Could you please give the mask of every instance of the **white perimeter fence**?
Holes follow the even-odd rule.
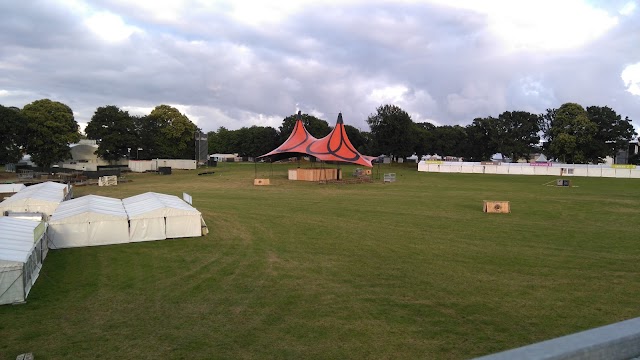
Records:
[[[574,164],[542,163],[510,163],[486,164],[475,162],[420,161],[418,164],[418,171],[425,172],[456,173],[494,174],[515,175],[544,175],[570,177],[572,176],[593,177],[626,178],[640,178],[640,169],[635,165],[596,165]]]

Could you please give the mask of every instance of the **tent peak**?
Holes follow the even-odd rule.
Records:
[[[338,114],[337,123],[338,124],[343,124],[343,120],[341,112]]]

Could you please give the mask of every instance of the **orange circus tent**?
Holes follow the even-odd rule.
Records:
[[[321,161],[334,162],[342,162],[360,165],[368,167],[373,167],[372,162],[376,157],[365,156],[359,153],[354,147],[347,136],[341,113],[338,114],[337,123],[333,130],[326,136],[320,139],[317,139],[308,133],[301,119],[301,113],[299,110],[293,131],[285,142],[275,149],[268,153],[257,158],[269,158],[273,160],[278,160],[300,155],[307,155],[315,157]]]

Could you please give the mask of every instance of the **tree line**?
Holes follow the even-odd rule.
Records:
[[[527,159],[534,153],[544,153],[549,158],[569,163],[600,163],[607,156],[615,157],[619,150],[625,150],[636,134],[629,118],[623,118],[609,107],[591,106],[585,108],[575,103],[566,103],[556,109],[548,109],[542,115],[523,111],[506,111],[496,117],[475,118],[468,126],[452,125],[437,126],[428,122],[415,123],[407,112],[397,106],[388,104],[379,107],[366,120],[371,131],[362,131],[350,125],[344,125],[349,138],[358,151],[364,154],[374,155],[385,154],[396,158],[436,154],[462,158],[469,161],[481,161],[490,160],[493,154],[500,153],[515,161],[522,158]],[[232,131],[223,127],[209,133],[209,153],[237,153],[241,156],[255,156],[266,153],[283,143],[292,131],[296,117],[292,115],[284,119],[278,130],[271,127],[255,126]],[[325,136],[332,130],[328,122],[303,113],[302,120],[309,133],[318,138]],[[632,161],[639,162],[637,155]],[[543,147],[540,140],[545,140]]]
[[[345,125],[346,132],[354,147],[363,154],[374,155],[384,154],[398,158],[418,155],[436,154],[463,158],[469,161],[488,161],[494,153],[501,153],[514,160],[522,158],[528,159],[531,154],[542,152],[550,158],[569,163],[599,163],[607,156],[614,157],[619,150],[624,149],[636,134],[629,118],[623,118],[609,107],[591,106],[585,108],[575,103],[566,103],[556,109],[548,109],[542,115],[521,111],[506,111],[496,117],[475,118],[468,126],[452,125],[437,126],[428,122],[415,123],[407,112],[395,105],[381,105],[366,120],[370,131],[362,131],[350,125]],[[195,147],[194,134],[201,130],[176,108],[166,105],[158,105],[146,116],[135,116],[113,105],[97,108],[85,130],[86,138],[97,140],[98,146],[96,154],[106,160],[115,161],[124,158],[150,159],[157,158],[194,158]],[[0,106],[0,163],[15,163],[26,153],[30,154],[34,163],[44,167],[70,158],[70,144],[80,141],[81,135],[72,111],[67,105],[42,98],[21,108]],[[285,141],[293,129],[296,119],[295,114],[285,118],[278,129],[267,126],[243,127],[237,130],[229,130],[223,127],[208,133],[209,153],[237,153],[241,156],[259,156],[272,150]],[[303,113],[302,120],[309,133],[317,138],[325,137],[332,129],[328,121]],[[638,156],[630,160],[638,164]],[[540,146],[542,138],[545,146]]]
[[[200,129],[183,114],[173,107],[166,105],[157,106],[146,116],[135,116],[113,105],[97,108],[85,130],[86,138],[96,140],[98,144],[97,155],[108,161],[116,161],[123,158],[151,159],[156,158],[193,158],[195,149],[194,134]],[[45,99],[32,102],[22,108],[0,106],[0,164],[17,163],[24,154],[30,154],[32,162],[47,169],[53,164],[72,158],[69,144],[76,143],[83,137],[70,107],[62,103]]]

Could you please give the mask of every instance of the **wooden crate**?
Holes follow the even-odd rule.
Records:
[[[254,179],[254,185],[257,186],[270,185],[270,179]]]
[[[510,213],[510,205],[509,201],[487,201],[486,199],[483,203],[483,212],[490,213]]]

